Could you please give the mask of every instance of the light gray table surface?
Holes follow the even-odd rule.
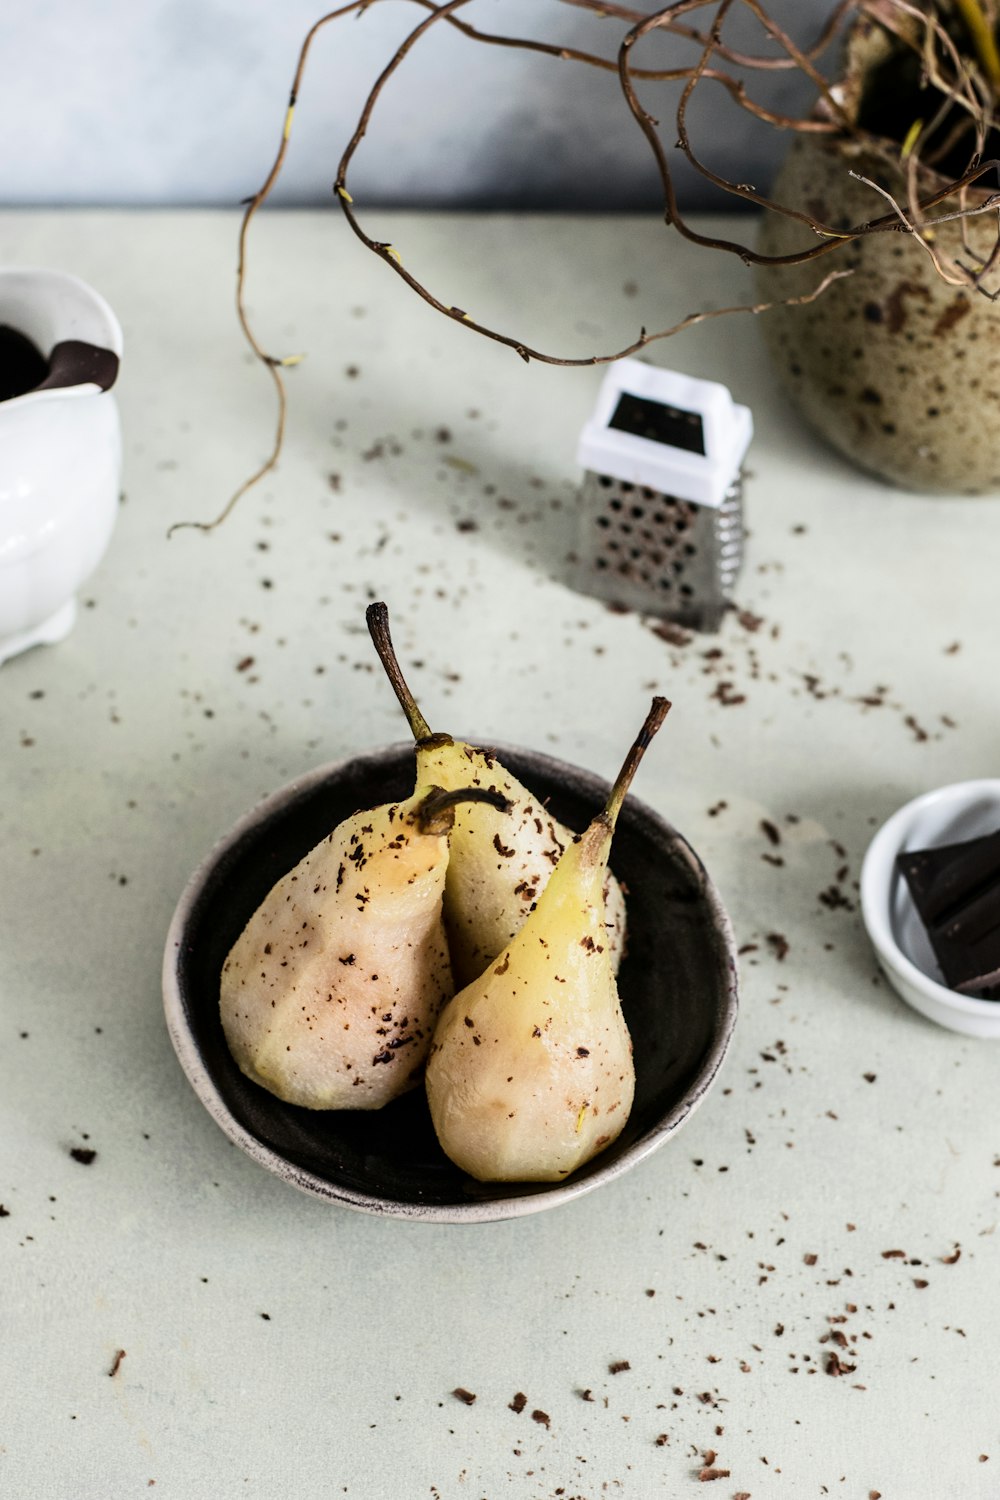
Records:
[[[714,321],[655,348],[658,362],[726,382],[757,420],[745,496],[750,533],[737,603],[719,636],[672,647],[645,620],[569,591],[576,436],[592,405],[600,373],[530,365],[433,314],[355,242],[334,212],[267,216],[251,240],[249,303],[271,352],[308,356],[291,372],[287,446],[279,467],[214,535],[166,531],[175,520],[209,518],[268,449],[274,409],[268,377],[249,358],[233,316],[236,213],[2,213],[0,259],[75,270],[105,294],[123,321],[124,496],[117,529],[69,638],[0,668],[0,1204],[0,1495],[25,1500],[122,1500],[128,1496],[473,1500],[686,1496],[714,1466],[713,1496],[914,1500],[1000,1496],[998,1050],[923,1021],[880,980],[856,907],[858,866],[875,827],[907,798],[946,782],[997,774],[998,501],[919,498],[866,479],[803,432],[775,386],[753,317]],[[338,1210],[284,1185],[231,1146],[195,1097],[173,1055],[160,1008],[160,963],[168,922],[189,873],[246,808],[309,767],[407,736],[364,631],[365,604],[388,600],[398,644],[429,720],[456,733],[536,747],[609,776],[656,690],[676,705],[637,779],[636,793],[687,834],[718,883],[744,952],[741,1019],[718,1086],[683,1132],[629,1175],[554,1212],[473,1228],[411,1224]],[[563,354],[589,354],[696,310],[753,296],[741,264],[691,252],[650,220],[377,215],[372,227],[451,302]],[[844,1334],[844,1375],[829,1377],[830,1333]]]

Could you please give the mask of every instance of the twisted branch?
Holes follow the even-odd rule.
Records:
[[[993,131],[1000,74],[992,0],[837,0],[816,40],[802,47],[770,17],[763,0],[675,0],[651,12],[611,0],[554,0],[554,4],[599,15],[623,31],[615,58],[548,41],[495,34],[477,28],[459,14],[472,0],[411,0],[426,13],[395,50],[370,89],[336,170],[334,193],[349,226],[360,241],[436,311],[480,335],[514,350],[524,360],[562,366],[596,365],[616,361],[704,321],[738,312],[758,314],[777,304],[766,303],[692,313],[670,327],[650,332],[644,326],[630,343],[615,352],[569,357],[543,352],[522,339],[482,323],[435,294],[405,267],[396,247],[366,234],[348,187],[348,172],[385,88],[413,49],[440,23],[474,43],[530,52],[616,74],[623,101],[647,142],[659,178],[664,223],[695,245],[736,255],[745,264],[792,266],[817,261],[856,239],[875,233],[905,233],[915,236],[944,280],[991,296],[982,281],[1000,261],[1000,193],[969,192],[1000,162],[982,159]],[[723,90],[736,105],[772,128],[851,139],[884,165],[905,167],[906,208],[870,177],[852,174],[889,204],[890,212],[846,228],[820,223],[812,214],[773,201],[750,184],[733,182],[709,167],[693,148],[687,119],[696,91],[707,82]],[[931,107],[929,120],[915,119],[897,142],[874,136],[858,123],[857,112],[819,68],[818,58],[857,17],[881,29],[901,52],[918,55]],[[676,143],[693,170],[725,195],[800,222],[812,239],[801,251],[771,258],[744,243],[695,231],[681,212],[658,120],[642,104],[636,88],[668,83],[682,86],[674,117]],[[330,22],[366,12],[382,0],[351,0],[320,17],[305,35],[298,56],[277,152],[265,180],[245,205],[239,236],[236,301],[239,324],[254,355],[268,370],[278,398],[275,436],[266,460],[237,490],[213,522],[178,522],[208,532],[222,524],[246,492],[276,467],[284,441],[288,399],[282,372],[299,357],[268,354],[253,332],[244,300],[251,221],[274,189],[287,155],[298,94],[312,45]],[[808,79],[816,93],[816,109],[805,118],[787,116],[754,99],[734,67],[758,74],[794,70]],[[637,66],[634,59],[638,45],[654,33],[697,50],[695,60],[668,67]],[[751,54],[729,46],[723,34],[726,21],[740,8],[749,13],[778,55]],[[997,218],[996,245],[986,256],[971,251],[964,225],[987,212]],[[963,261],[946,255],[933,244],[935,227],[956,220],[963,222]],[[966,171],[953,180],[934,172],[972,134]],[[810,302],[846,272],[833,270],[809,293],[777,305]],[[688,18],[712,5],[711,24],[703,30]],[[957,194],[960,207],[935,215],[934,210]],[[949,17],[961,27],[967,51],[946,23]]]

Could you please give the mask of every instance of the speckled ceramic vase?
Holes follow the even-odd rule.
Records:
[[[903,488],[946,494],[1000,493],[1000,303],[944,283],[916,239],[904,232],[869,235],[804,266],[758,269],[760,298],[770,302],[810,292],[830,269],[851,270],[809,305],[774,307],[760,318],[760,326],[787,394],[815,430],[857,465]],[[885,181],[884,169],[866,162],[856,148],[823,137],[798,136],[770,194],[775,201],[804,210],[826,224],[844,227],[882,216],[888,206],[875,192],[849,175],[851,170]],[[770,213],[762,225],[757,248],[771,256],[808,248],[811,233],[798,222]],[[996,218],[987,215],[966,222],[969,240],[987,255],[995,242]],[[961,254],[961,226],[951,223],[936,231],[941,248]],[[886,184],[901,202],[906,200],[902,182]],[[949,199],[934,211],[942,214],[957,205]]]

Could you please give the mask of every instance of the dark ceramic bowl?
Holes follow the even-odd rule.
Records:
[[[165,947],[163,985],[167,1025],[181,1065],[199,1098],[230,1139],[290,1184],[341,1205],[370,1213],[441,1222],[480,1222],[514,1217],[555,1206],[613,1179],[639,1162],[674,1134],[708,1093],[729,1043],[737,1013],[737,969],[731,927],[715,889],[696,855],[677,831],[632,796],[624,804],[613,844],[612,866],[628,893],[628,951],[618,978],[622,1006],[633,1040],[637,1078],[633,1110],[625,1130],[613,1145],[560,1184],[483,1185],[468,1177],[447,1159],[437,1144],[422,1089],[413,1091],[379,1111],[310,1111],[284,1103],[243,1077],[230,1056],[218,1014],[222,962],[250,916],[277,880],[342,819],[360,809],[410,795],[414,782],[414,747],[394,746],[316,770],[279,790],[240,821],[193,875],[177,907]],[[609,786],[600,779],[538,753],[498,746],[499,759],[569,827],[581,831],[605,802]]]

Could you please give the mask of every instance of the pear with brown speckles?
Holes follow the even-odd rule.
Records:
[[[385,603],[374,603],[365,616],[376,650],[416,739],[418,779],[450,789],[471,785],[493,790],[505,799],[510,809],[503,815],[485,801],[456,807],[445,893],[445,917],[456,984],[462,986],[481,974],[520,929],[545,886],[561,854],[574,837],[490,752],[444,735],[432,733],[404,679],[392,645]],[[616,973],[624,950],[626,925],[625,898],[616,878],[604,870],[605,928],[602,938]]]
[[[455,1164],[480,1181],[561,1181],[612,1143],[624,1127],[632,1105],[635,1080],[631,1041],[622,1012],[606,937],[603,880],[617,816],[643,752],[670,707],[665,699],[655,699],[642,731],[624,765],[607,804],[577,841],[569,843],[526,923],[486,972],[454,997],[440,1014],[427,1066],[426,1085],[432,1119],[441,1147]]]
[[[441,911],[454,803],[458,795],[422,784],[410,799],[361,812],[345,820],[274,886],[236,941],[223,966],[220,991],[221,1021],[233,1057],[245,1076],[287,1102],[313,1109],[375,1109],[419,1083],[437,1015],[454,988]]]

